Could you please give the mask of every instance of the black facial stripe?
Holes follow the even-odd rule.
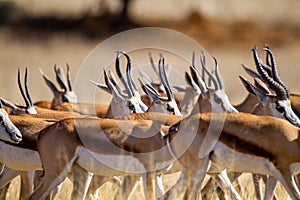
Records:
[[[11,138],[13,138],[13,134],[12,133],[7,127],[6,125],[5,127],[5,123],[4,126],[4,128],[5,130]],[[4,121],[2,122],[4,123]]]

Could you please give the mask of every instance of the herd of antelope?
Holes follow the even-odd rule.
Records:
[[[254,83],[240,76],[241,81],[249,93],[243,102],[238,105],[231,105],[220,77],[217,59],[213,57],[215,66],[213,70],[208,69],[206,55],[201,51],[199,65],[196,67],[194,54],[191,64],[185,74],[187,88],[171,86],[166,70],[165,58],[161,54],[157,65],[150,53],[150,62],[160,79],[160,83],[154,83],[152,78],[140,70],[139,85],[133,80],[131,59],[127,53],[118,50],[115,62],[115,72],[103,70],[105,83],[91,82],[104,91],[112,95],[112,99],[109,105],[77,102],[77,97],[71,83],[70,70],[67,64],[67,77],[61,68],[53,66],[60,89],[41,71],[42,76],[54,95],[52,102],[44,101],[33,103],[29,92],[26,68],[23,88],[20,70],[18,72],[18,85],[26,105],[21,107],[4,99],[0,99],[0,149],[1,173],[0,178],[1,198],[5,199],[8,186],[13,179],[21,175],[20,199],[39,199],[54,198],[66,176],[74,183],[70,199],[99,199],[98,188],[108,181],[119,186],[113,199],[128,199],[141,179],[145,199],[161,198],[166,199],[175,199],[181,194],[185,199],[210,198],[204,195],[209,190],[216,191],[216,187],[220,188],[219,193],[230,199],[243,199],[232,183],[241,173],[251,173],[255,184],[256,198],[261,199],[276,198],[275,188],[278,180],[292,199],[300,199],[298,174],[300,170],[300,96],[290,92],[286,85],[280,80],[274,56],[269,47],[265,46],[263,50],[266,55],[265,62],[259,58],[257,47],[252,49],[256,71],[243,65],[244,70],[254,78]],[[163,175],[180,173],[179,179],[167,192],[164,187]],[[122,55],[127,59],[126,74],[120,68],[120,59]],[[265,182],[265,194],[261,194],[261,184],[257,184],[262,178]],[[204,182],[205,177],[210,180]]]

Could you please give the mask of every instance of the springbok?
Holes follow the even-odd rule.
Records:
[[[0,179],[0,186],[8,185],[2,192],[2,196],[5,197],[6,191],[9,186],[9,182],[18,175],[21,174],[21,190],[20,199],[26,199],[31,194],[32,190],[32,181],[28,180],[28,178],[32,177],[33,173],[32,171],[27,173],[21,171],[28,171],[28,166],[32,166],[32,170],[37,170],[41,168],[36,168],[36,162],[29,163],[33,160],[29,159],[32,157],[34,161],[35,160],[40,160],[34,156],[38,156],[37,152],[34,153],[36,146],[36,142],[34,138],[34,134],[39,130],[50,124],[45,121],[51,121],[51,122],[59,120],[66,118],[79,117],[83,117],[75,113],[65,112],[60,112],[52,110],[41,108],[33,105],[28,88],[27,69],[26,67],[25,74],[24,82],[25,88],[25,93],[21,83],[20,75],[20,71],[18,68],[18,85],[22,96],[27,106],[17,106],[6,100],[0,99],[1,102],[5,105],[6,109],[10,111],[10,117],[17,126],[25,136],[24,140],[21,144],[17,145],[5,144],[1,144],[2,148],[11,150],[15,153],[19,152],[24,153],[23,162],[29,161],[22,167],[22,162],[18,164],[20,170],[14,170],[15,168],[10,169],[5,166],[5,171],[1,174]],[[2,154],[1,158],[3,158],[0,162],[4,163],[8,162],[13,163]],[[31,148],[33,151],[26,151]],[[14,158],[17,156],[13,156],[10,158]],[[12,116],[17,114],[17,117]],[[25,143],[26,148],[23,147]],[[9,166],[12,164],[6,164]],[[37,119],[34,118],[41,118]]]
[[[193,167],[188,166],[189,162],[189,151],[179,158],[180,163],[184,165],[186,171],[185,175],[188,180],[187,186],[190,190],[189,186],[196,190],[200,186],[206,171],[207,163],[208,158],[221,168],[215,169],[210,169],[210,172],[220,172],[224,169],[237,172],[248,172],[262,174],[271,175],[281,182],[290,196],[295,199],[300,197],[294,188],[292,182],[292,175],[298,173],[299,153],[299,129],[285,120],[275,118],[266,116],[259,116],[243,113],[200,113],[184,119],[170,127],[167,136],[170,140],[172,149],[176,148],[176,144],[172,144],[173,137],[181,134],[187,137],[195,137],[192,145],[198,148],[194,152]],[[200,168],[204,173],[200,176],[196,176]],[[206,134],[210,134],[210,141],[203,140],[209,136]],[[214,127],[209,125],[213,123],[219,125]],[[195,195],[195,193],[189,192],[187,194]],[[203,141],[207,142],[203,148]],[[208,132],[209,126],[212,129]],[[178,182],[180,187],[182,182]],[[192,133],[197,135],[188,135]],[[198,167],[196,163],[199,163]]]
[[[161,162],[172,163],[177,158],[183,166],[182,176],[188,179],[187,188],[194,180],[196,189],[206,173],[198,174],[199,170],[207,167],[209,158],[220,167],[224,166],[230,171],[259,173],[272,175],[281,181],[290,196],[299,198],[293,189],[290,174],[297,173],[297,163],[300,158],[295,152],[299,152],[298,135],[300,129],[283,120],[272,117],[254,115],[243,113],[200,113],[186,118],[171,126],[163,140],[156,124],[151,121],[125,121],[90,119],[67,119],[48,127],[39,134],[38,149],[44,168],[44,175],[42,183],[30,198],[39,199],[45,197],[53,187],[65,179],[66,173],[75,162],[80,166],[88,171],[101,175],[123,175],[128,173],[105,166],[103,162],[108,158],[115,167],[123,161],[119,158],[125,155],[126,159],[134,158],[135,166],[141,167],[139,173],[144,173]],[[151,152],[166,147],[168,140],[170,145],[156,156],[146,157],[137,154]],[[204,139],[208,134],[212,134],[208,143],[202,148]],[[187,142],[191,142],[186,151],[182,152],[182,146]],[[211,122],[225,126],[218,127],[210,126]],[[237,159],[236,165],[232,165],[232,158]],[[52,144],[57,144],[55,149],[50,148]],[[247,160],[255,160],[250,164]],[[144,138],[147,134],[152,136]]]
[[[300,127],[300,120],[294,112],[290,104],[290,95],[289,91],[285,85],[282,81],[278,82],[276,81],[280,80],[277,70],[273,56],[271,56],[270,67],[270,71],[265,71],[265,67],[263,67],[263,64],[258,57],[256,46],[252,51],[256,67],[260,75],[255,75],[255,86],[248,81],[244,78],[240,76],[241,81],[250,94],[257,99],[252,107],[248,107],[247,111],[252,110],[251,113],[257,115],[271,116],[288,120],[288,121],[296,126]],[[273,185],[267,184],[265,192],[265,199],[269,199],[273,193]],[[257,188],[257,184],[255,184],[256,194],[258,199],[261,199],[260,194],[260,188]],[[266,83],[275,93],[274,95],[265,84],[261,80],[261,79],[266,82]],[[272,54],[269,49],[264,48],[263,50],[267,51],[268,54]],[[270,78],[269,74],[273,76],[275,78]],[[234,177],[239,177],[235,173]],[[253,176],[254,180],[257,180],[257,178]],[[251,71],[252,74],[257,73]],[[274,182],[273,178],[271,181]]]
[[[266,64],[260,62],[261,67],[266,71],[271,78],[273,76],[272,67],[276,69],[276,64],[274,56],[272,52],[268,46],[266,45],[264,49],[266,52],[267,50],[266,59]],[[259,99],[255,98],[253,95],[249,94],[242,103],[236,106],[235,106],[239,111],[244,112],[252,112],[252,108],[258,103],[259,103]],[[290,93],[289,96],[291,103],[292,108],[298,117],[300,117],[300,94]],[[263,80],[263,78],[258,74],[254,71],[242,64],[242,66],[246,72],[246,73],[250,75],[251,77],[256,78]]]
[[[43,101],[37,102],[34,105],[45,108],[53,108],[54,106],[63,102],[73,102],[73,103],[77,102],[77,96],[74,91],[72,87],[69,64],[65,64],[67,65],[67,83],[62,69],[54,65],[54,70],[56,75],[56,79],[58,83],[61,88],[61,90],[57,88],[53,82],[40,70],[41,73],[45,82],[52,92],[54,96],[51,103]]]
[[[164,57],[161,56],[158,63],[159,74],[160,76],[161,82],[165,90],[167,97],[162,97],[159,92],[153,87],[151,83],[149,83],[145,84],[140,78],[139,80],[145,93],[149,95],[153,100],[152,104],[150,105],[148,110],[146,111],[149,112],[160,112],[172,114],[179,116],[181,116],[181,113],[176,102],[167,76],[166,73]]]
[[[52,120],[52,119],[59,120],[67,118],[78,117],[85,117],[75,113],[67,112],[63,112],[41,108],[34,106],[33,105],[29,94],[27,78],[27,70],[26,68],[24,83],[25,81],[25,89],[26,93],[24,93],[22,86],[20,82],[20,71],[18,71],[18,80],[19,88],[24,99],[26,103],[26,107],[17,107],[13,104],[7,101],[3,100],[1,101],[5,102],[8,107],[10,107],[14,114],[18,114],[27,113],[34,114],[33,117],[42,118],[46,118]],[[21,172],[13,171],[9,171],[5,177],[1,176],[3,181],[1,181],[1,185],[5,185],[3,184],[9,181],[6,180],[11,180]],[[127,106],[118,111],[120,113],[118,114],[123,114],[122,111],[125,113],[130,113],[130,111],[135,110],[135,107],[139,105],[134,105],[133,108]],[[112,93],[114,93],[118,92],[112,85],[107,76],[105,72],[105,76],[107,87],[111,89]],[[21,197],[27,196],[25,195],[31,194],[29,190],[23,187],[24,189],[21,191],[23,192]],[[33,148],[36,145],[33,140],[32,144]],[[32,170],[37,170],[34,165],[33,167],[32,165]],[[36,115],[35,112],[30,112],[34,110],[38,110]],[[26,118],[26,115],[22,115],[22,117]],[[22,147],[19,147],[20,151],[22,151]],[[25,169],[21,170],[19,171],[28,171]],[[116,107],[115,105],[111,105],[111,107]],[[75,191],[79,189],[74,188],[74,192]],[[112,97],[116,98],[116,94]],[[74,176],[77,176],[76,172]],[[126,111],[126,107],[127,109],[129,111]],[[117,109],[115,108],[115,110],[119,110]],[[24,192],[24,191],[28,191],[28,192]],[[30,159],[27,160],[30,161]],[[30,165],[30,163],[27,164]]]
[[[18,128],[13,124],[9,118],[9,117],[0,100],[0,138],[3,142],[4,141],[16,144],[20,142],[22,140],[22,136]]]
[[[156,115],[153,113],[135,113],[137,114],[133,114],[126,116],[120,118],[119,116],[118,119],[124,118],[122,119],[150,119],[155,121],[160,120],[161,120],[160,123],[164,123],[165,116],[156,116],[160,114],[156,114]],[[206,94],[205,96],[204,94],[202,99],[201,97],[198,102],[200,106],[205,105],[207,106],[209,103],[215,100],[213,97],[214,97],[214,93],[211,95],[207,95],[208,94],[209,92],[203,81],[202,82],[201,88],[205,93]],[[208,109],[214,109],[214,107],[218,106],[218,109],[220,109],[219,106],[224,108],[225,107],[221,105],[222,101],[218,101],[218,102],[212,105],[210,105]],[[193,74],[193,78],[194,78],[198,77],[197,81],[198,85],[200,81],[197,73],[195,69],[191,69]],[[178,120],[182,118],[178,117],[175,117],[175,115],[172,119],[172,117],[170,118],[172,122],[178,121]],[[230,102],[228,100],[224,102]],[[210,90],[213,92],[214,92],[214,90]],[[209,98],[213,98],[214,99],[209,99]],[[235,111],[237,110],[231,109]],[[219,84],[218,87],[219,85],[221,89],[221,87]],[[173,119],[176,118],[178,119]]]

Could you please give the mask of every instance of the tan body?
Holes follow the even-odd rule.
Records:
[[[243,113],[226,113],[214,114],[216,118],[212,122],[210,113],[192,115],[170,127],[170,131],[174,130],[173,128],[180,125],[179,133],[173,132],[170,136],[171,148],[178,156],[180,163],[184,166],[183,173],[187,175],[188,180],[193,179],[206,158],[210,155],[218,165],[218,157],[214,158],[214,151],[218,151],[221,143],[234,152],[254,156],[255,159],[263,159],[271,161],[264,169],[258,168],[253,168],[250,172],[248,166],[240,166],[237,171],[259,173],[271,173],[283,183],[290,195],[294,195],[289,177],[293,172],[289,170],[291,165],[300,161],[298,134],[299,129],[291,125],[284,120],[267,117],[261,117]],[[102,155],[122,155],[119,148],[136,153],[142,153],[151,152],[160,148],[166,145],[166,141],[161,139],[160,132],[146,139],[140,138],[133,137],[120,130],[120,125],[128,128],[132,122],[118,122],[105,120],[101,121],[94,119],[87,121],[84,119],[71,119],[65,120],[46,129],[42,133],[39,138],[38,147],[45,171],[45,175],[42,186],[33,194],[32,199],[36,199],[49,190],[48,188],[54,179],[56,184],[65,179],[61,176],[57,179],[56,175],[65,173],[75,160],[84,168],[95,169],[90,166],[84,166],[87,162],[80,163],[81,158],[84,154],[85,150],[91,151]],[[148,170],[159,162],[172,160],[169,152],[166,148],[162,156],[150,158],[135,156]],[[214,146],[201,147],[210,123],[221,123],[225,119],[224,129],[218,130],[211,129],[216,134],[211,137],[209,141],[214,142]],[[144,130],[144,128],[151,126],[152,122],[143,122],[135,122],[134,127],[131,127],[131,134],[148,134]],[[184,138],[192,139],[192,143],[181,156],[177,153],[181,153],[183,142],[189,140],[181,140]],[[104,148],[108,141],[103,139],[104,134],[111,142],[119,147],[115,150]],[[92,171],[102,175],[117,175],[118,173],[113,173],[108,169]],[[83,136],[86,141],[93,141],[90,147],[83,146],[81,140]],[[56,144],[55,152],[49,154],[49,148],[54,141]],[[238,145],[238,143],[233,143],[233,138],[237,141],[241,140],[243,145]],[[84,134],[78,137],[77,129]],[[275,142],[270,142],[270,138],[276,138]],[[222,162],[231,160],[222,158]],[[61,152],[65,155],[62,161]],[[205,148],[199,153],[200,148]],[[276,163],[276,168],[271,164]],[[228,167],[225,162],[223,166]],[[97,146],[92,145],[97,142]],[[178,140],[176,137],[183,138]]]
[[[101,117],[99,118],[105,117],[109,107],[110,106],[102,104],[84,103],[73,103],[65,102],[55,106],[53,109],[55,110],[62,111],[75,112],[83,115],[87,115]]]
[[[53,178],[57,184],[64,180],[64,176],[75,160],[78,165],[87,170],[95,174],[104,176],[125,175],[133,175],[136,173],[126,172],[119,170],[115,170],[104,166],[98,161],[87,155],[92,152],[96,155],[118,156],[123,155],[127,156],[132,159],[138,161],[142,169],[152,170],[156,169],[153,163],[168,161],[172,164],[173,159],[167,150],[164,155],[154,156],[151,153],[148,157],[143,154],[138,154],[134,155],[129,152],[140,153],[149,153],[160,149],[166,145],[165,140],[161,140],[160,125],[155,124],[151,121],[128,121],[124,120],[118,121],[114,120],[82,119],[66,119],[44,130],[40,135],[38,147],[43,164],[45,172],[45,176],[41,187],[33,194],[32,199],[38,199],[48,193],[53,188],[49,188]],[[56,149],[49,155],[49,145],[56,140]],[[140,176],[143,172],[138,170],[136,175]],[[62,157],[58,155],[58,151],[65,156]],[[112,143],[118,147],[119,148],[112,148]],[[53,160],[57,161],[54,166]],[[129,153],[124,152],[125,148]],[[57,177],[58,173],[62,176]],[[129,165],[120,165],[124,167]],[[44,157],[48,154],[47,158]],[[132,135],[129,133],[135,133]]]
[[[48,122],[43,119],[37,119],[30,116],[26,117],[26,115],[23,116],[10,116],[11,121],[13,122],[22,133],[23,139],[19,144],[15,144],[0,142],[1,150],[1,161],[5,166],[5,173],[1,174],[0,185],[2,187],[8,183],[14,178],[19,175],[22,177],[21,182],[21,191],[20,198],[27,198],[32,192],[32,182],[28,180],[29,178],[29,174],[33,177],[33,171],[38,170],[42,170],[41,162],[37,150],[37,135],[39,131],[51,124],[54,122]],[[24,173],[28,171],[32,171],[32,173]]]
[[[190,137],[187,130],[197,133],[190,148],[179,159],[180,163],[184,165],[184,171],[186,170],[187,178],[188,182],[187,186],[191,186],[193,182],[198,182],[196,188],[201,185],[204,176],[195,180],[194,178],[199,170],[199,168],[194,169],[189,166],[190,160],[192,155],[194,164],[199,163],[199,166],[204,167],[203,162],[209,157],[215,164],[219,166],[219,169],[213,172],[220,172],[225,168],[229,171],[257,173],[261,174],[272,175],[282,183],[291,197],[299,199],[298,195],[292,184],[292,175],[299,172],[298,166],[300,159],[300,152],[299,129],[285,120],[275,118],[271,117],[259,116],[243,113],[224,113],[216,114],[205,113],[195,115],[187,118],[170,127],[170,135],[172,148],[175,149],[177,144],[172,144],[172,140],[179,134],[186,134],[186,137]],[[208,129],[211,123],[224,124],[219,130],[212,125],[208,135]],[[209,140],[203,144],[204,139],[207,139],[210,134]],[[196,195],[190,191],[186,194]],[[177,133],[176,127],[180,127]]]
[[[250,94],[249,93],[242,103],[238,104],[239,105],[234,105],[234,106],[239,112],[252,113],[254,107],[259,103],[259,99],[254,95]]]

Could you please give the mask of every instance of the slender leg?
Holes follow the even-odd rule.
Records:
[[[160,197],[165,193],[163,183],[163,174],[159,174],[161,175],[156,176],[155,187],[155,194],[156,198],[159,198]]]
[[[239,194],[235,191],[235,189],[231,183],[227,175],[226,170],[223,170],[221,173],[220,172],[216,178],[216,180],[218,184],[222,189],[222,190],[226,192],[227,196],[228,196],[233,199],[237,200],[241,200],[242,199]]]
[[[201,166],[198,171],[196,175],[195,177],[194,175],[192,182],[193,182],[191,187],[192,189],[190,194],[189,192],[189,198],[190,200],[197,199],[197,194],[200,187],[201,189],[201,184],[202,184],[208,169],[210,163],[209,158],[210,157],[207,157],[203,159]]]
[[[201,191],[202,196],[202,200],[207,200],[211,199],[211,198],[213,194],[216,190],[218,186],[215,180],[211,177],[210,177],[208,181],[205,185],[203,189]]]
[[[180,195],[186,191],[186,184],[187,180],[186,178],[186,174],[183,169],[182,172],[178,180],[174,186],[168,191],[163,195],[163,199],[166,200],[170,200],[175,199]]]
[[[147,183],[146,187],[143,188],[146,188],[145,195],[146,193],[146,199],[149,200],[154,200],[155,197],[153,187],[153,180],[155,180],[156,176],[155,177],[155,173],[147,173],[146,176],[146,185]]]
[[[262,200],[262,195],[260,194],[262,194],[261,179],[261,175],[257,174],[252,174],[252,177],[254,185],[256,198],[259,200]]]
[[[288,169],[288,166],[284,167],[286,168],[282,167],[283,168],[287,170],[283,171],[280,171],[273,166],[271,166],[271,170],[275,178],[280,181],[282,185],[283,185],[287,192],[293,200],[294,199],[300,199],[299,191],[295,188],[293,183],[293,179]]]
[[[93,200],[97,200],[98,198],[98,188],[102,186],[105,183],[111,179],[113,178],[107,177],[96,175],[95,174],[92,178],[90,185],[87,192],[86,198],[93,199]]]
[[[0,188],[1,188],[8,184],[16,177],[20,174],[20,171],[18,171],[12,170],[6,167],[3,170],[2,174],[0,176]]]
[[[277,185],[277,180],[272,176],[268,176],[267,179],[266,183],[265,192],[264,200],[268,200],[272,199],[273,195]]]
[[[10,184],[10,182],[4,186],[0,189],[0,200],[5,200],[6,199],[6,195],[8,191]]]
[[[118,189],[116,194],[114,198],[115,200],[120,199],[120,200],[127,199],[129,198],[131,194],[133,189],[134,189],[137,182],[140,178],[139,176],[126,176],[123,181],[122,186]]]
[[[35,171],[30,171],[28,172],[20,172],[21,179],[20,190],[20,199],[25,200],[27,200],[30,195],[31,195],[33,191],[33,187],[34,177]]]
[[[71,197],[72,200],[79,199],[77,200],[85,199],[89,186],[93,176],[94,175],[85,170],[75,163],[72,167],[73,183],[73,188],[72,192]]]
[[[8,191],[9,186],[11,181],[21,173],[18,171],[12,170],[6,167],[3,167],[2,172],[0,176],[0,183],[1,193],[0,198],[1,200],[5,200],[7,191]]]

